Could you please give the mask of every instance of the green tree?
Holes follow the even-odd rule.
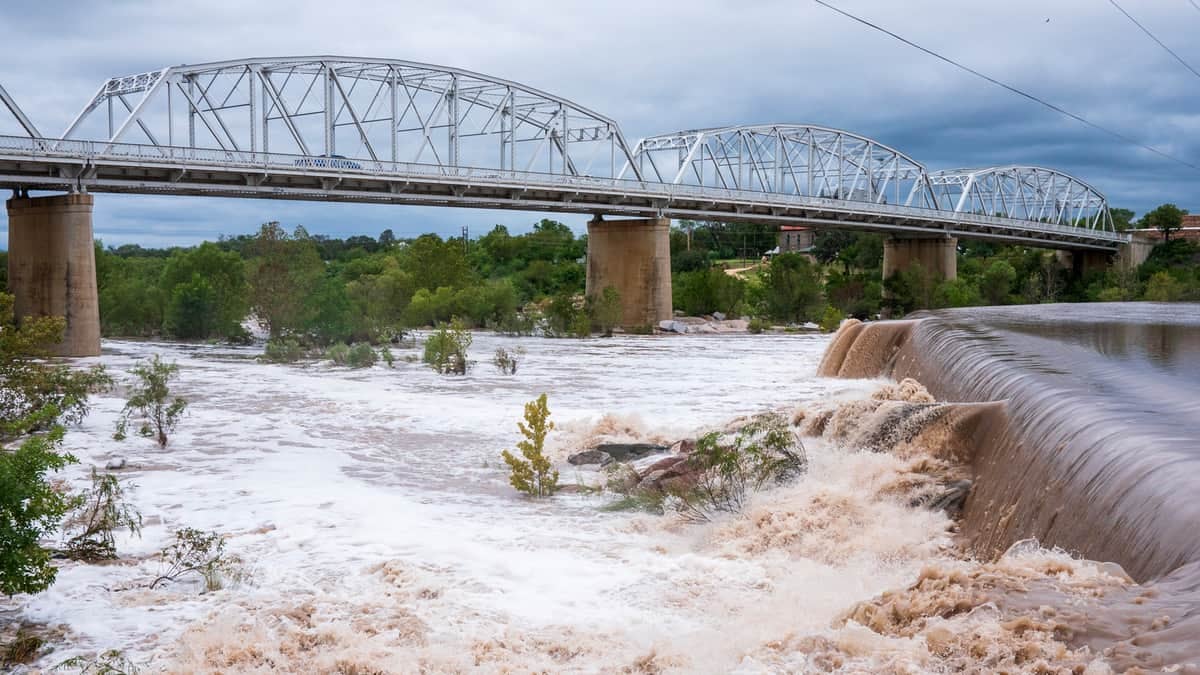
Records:
[[[179,373],[177,364],[163,362],[157,353],[149,362],[136,365],[130,371],[135,378],[130,389],[130,396],[116,424],[115,439],[125,439],[128,422],[136,417],[141,419],[138,435],[154,438],[160,447],[166,447],[168,440],[168,432],[173,432],[188,405],[184,398],[171,396],[169,381]]]
[[[71,506],[71,500],[51,484],[48,476],[76,460],[61,450],[65,422],[79,422],[87,412],[87,397],[90,392],[107,385],[108,379],[101,368],[81,372],[47,362],[47,347],[61,341],[66,322],[60,317],[26,318],[18,326],[13,319],[13,296],[0,293],[0,594],[33,593],[46,589],[55,579],[56,569],[50,562],[50,554],[39,542],[56,529]]]
[[[743,279],[728,274],[723,269],[711,268],[682,273],[677,276],[673,284],[673,304],[687,315],[699,315],[720,312],[730,315],[739,314],[743,308],[747,285]]]
[[[427,234],[419,237],[408,244],[403,250],[400,257],[401,266],[411,275],[415,289],[426,289],[432,291],[442,287],[459,288],[469,284],[472,277],[461,242],[445,241],[435,234]]]
[[[822,283],[820,269],[806,257],[796,253],[783,253],[774,257],[762,275],[763,310],[769,318],[780,321],[799,322],[821,318],[825,306],[822,296]]]
[[[164,329],[168,334],[182,338],[232,337],[243,333],[241,323],[248,311],[248,289],[243,261],[238,254],[221,250],[216,244],[205,242],[198,247],[174,252],[168,260],[162,274],[160,289],[167,301],[164,320]]]
[[[325,272],[325,266],[312,239],[300,228],[290,237],[277,222],[265,223],[247,249],[252,256],[248,264],[251,306],[258,320],[269,331],[271,338],[277,338],[286,333],[303,333],[307,327],[312,307],[308,300],[320,284]]]
[[[473,340],[470,333],[459,319],[455,318],[448,324],[442,324],[426,339],[423,361],[440,374],[466,374],[468,367],[467,351]]]
[[[502,451],[502,456],[510,471],[510,484],[516,489],[532,497],[539,498],[553,495],[558,489],[559,472],[553,469],[549,460],[544,453],[545,440],[549,432],[554,429],[554,423],[549,421],[550,413],[547,404],[547,395],[543,393],[538,399],[524,404],[524,422],[518,422],[518,427],[524,439],[516,445],[522,457],[518,457],[508,450]]]
[[[1174,204],[1166,203],[1145,214],[1140,222],[1141,227],[1146,228],[1158,229],[1163,235],[1164,242],[1169,242],[1171,234],[1182,229],[1183,216],[1187,214],[1186,210],[1181,209]]]
[[[1131,228],[1135,213],[1131,210],[1122,208],[1110,208],[1110,215],[1112,219],[1115,231],[1123,232]]]
[[[1164,271],[1160,271],[1152,275],[1147,283],[1144,298],[1149,301],[1166,302],[1174,302],[1180,300],[1184,290],[1183,286],[1171,273]]]
[[[1012,286],[1017,277],[1017,273],[1013,266],[1004,260],[995,260],[987,268],[980,281],[980,292],[989,305],[1000,305],[1007,303],[1012,290]]]
[[[60,451],[64,430],[61,425],[50,425],[47,431],[25,436],[24,431],[29,428],[45,426],[59,414],[53,407],[47,407],[37,414],[6,421],[0,432],[0,592],[10,596],[19,593],[35,593],[46,589],[53,583],[57,570],[50,562],[50,552],[39,543],[56,529],[71,506],[70,499],[50,484],[48,475],[76,461],[74,457]]]

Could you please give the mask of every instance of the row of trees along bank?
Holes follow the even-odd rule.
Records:
[[[102,328],[107,336],[246,340],[243,321],[253,315],[274,338],[285,336],[312,347],[347,342],[380,343],[409,328],[442,324],[457,316],[467,328],[485,327],[513,333],[531,333],[538,322],[548,335],[585,335],[613,327],[621,299],[611,293],[584,304],[586,236],[577,236],[564,224],[542,219],[528,234],[512,235],[502,225],[471,241],[428,234],[401,242],[388,230],[377,238],[361,236],[337,239],[267,223],[254,235],[230,237],[192,247],[146,249],[133,245],[96,249]],[[671,232],[674,307],[684,313],[756,317],[755,325],[815,322],[831,328],[846,315],[870,319],[886,309],[897,315],[923,308],[1024,303],[1129,300],[1200,300],[1200,246],[1177,237],[1156,247],[1146,262],[1134,271],[1115,266],[1077,278],[1061,267],[1051,250],[964,240],[959,242],[957,280],[940,280],[916,266],[885,281],[881,277],[884,238],[877,234],[819,230],[808,254],[784,253],[762,263],[761,254],[777,245],[776,229],[759,224],[683,222]],[[1184,211],[1167,204],[1145,215],[1136,225],[1161,227],[1166,235],[1176,230]],[[1121,228],[1129,225],[1132,212],[1115,210]],[[6,254],[0,252],[0,276],[6,271]]]

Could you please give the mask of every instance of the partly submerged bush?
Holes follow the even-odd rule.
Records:
[[[192,528],[183,528],[175,532],[175,542],[161,550],[160,556],[163,567],[162,573],[149,585],[153,588],[163,581],[173,581],[186,574],[198,574],[204,581],[206,591],[215,591],[223,587],[225,578],[233,575],[241,563],[237,557],[225,554],[225,539],[217,532],[205,532]]]
[[[75,509],[67,522],[67,527],[79,531],[66,543],[66,555],[72,559],[90,561],[116,558],[114,532],[125,527],[132,535],[141,536],[142,515],[126,501],[125,487],[117,477],[110,473],[100,473],[93,469],[91,475],[92,487],[74,500]]]
[[[519,348],[511,352],[502,347],[498,347],[493,358],[493,363],[497,369],[501,374],[512,375],[516,374],[518,367],[518,356],[524,352]]]
[[[510,469],[510,484],[518,490],[532,497],[552,496],[558,487],[558,471],[553,469],[549,460],[544,454],[544,445],[546,436],[554,427],[554,423],[549,421],[550,412],[547,406],[547,396],[543,393],[537,400],[524,404],[524,422],[519,422],[518,426],[525,439],[516,445],[522,456],[518,457],[508,450],[503,451],[502,457]]]
[[[824,332],[833,332],[837,331],[844,317],[841,311],[832,306],[827,306],[822,316],[820,324],[820,329]]]
[[[142,419],[138,431],[139,435],[155,438],[160,447],[166,447],[168,440],[168,432],[173,432],[188,405],[183,398],[170,396],[169,381],[178,374],[178,366],[173,363],[164,363],[156,353],[150,361],[133,367],[130,372],[136,378],[131,386],[130,396],[117,422],[114,438],[121,440],[125,438],[128,422],[136,417]]]
[[[92,658],[80,656],[65,660],[54,667],[54,671],[70,670],[81,675],[136,675],[140,672],[135,663],[126,657],[121,650],[107,650]]]
[[[709,521],[719,512],[741,512],[752,493],[773,485],[787,484],[807,471],[807,458],[803,446],[782,415],[768,413],[758,416],[735,433],[713,432],[698,439],[694,450],[686,461],[688,470],[683,480],[664,490],[639,488],[633,483],[610,480],[609,488],[626,495],[617,505],[629,504],[642,508],[660,507],[678,512],[684,519],[697,522]]]
[[[272,363],[294,363],[304,358],[306,354],[305,350],[295,338],[273,338],[266,343],[261,360]]]
[[[72,505],[67,497],[52,486],[48,475],[76,461],[74,457],[60,451],[64,431],[62,426],[54,425],[46,433],[37,433],[24,437],[15,448],[2,442],[14,429],[35,428],[57,418],[59,414],[52,406],[38,415],[0,424],[0,594],[11,596],[17,593],[37,593],[53,584],[58,569],[50,562],[51,552],[41,546],[41,541],[55,530]]]
[[[759,334],[771,328],[770,322],[760,317],[754,317],[749,321],[747,329],[750,333]]]
[[[327,350],[325,356],[335,364],[352,368],[365,368],[374,365],[379,356],[373,347],[366,343],[357,343],[350,345],[340,343],[334,345]]]
[[[455,318],[448,324],[440,324],[437,328],[426,340],[424,351],[424,362],[440,374],[465,374],[468,368],[467,351],[472,342],[472,336],[459,319]]]

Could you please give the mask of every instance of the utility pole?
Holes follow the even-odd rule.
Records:
[[[468,253],[469,239],[469,226],[465,225],[461,227],[461,231],[463,242],[464,255]]]
[[[685,222],[687,222],[687,251],[691,252],[692,245],[692,241],[693,221],[689,220]]]

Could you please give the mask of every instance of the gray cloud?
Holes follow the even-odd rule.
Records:
[[[1142,211],[1167,200],[1187,206],[1200,174],[1084,127],[804,0],[781,2],[458,2],[170,2],[73,3],[53,0],[24,6],[0,25],[0,41],[8,55],[0,79],[46,134],[60,132],[106,77],[174,65],[252,56],[325,53],[388,57],[458,66],[516,80],[562,95],[617,119],[628,138],[679,129],[745,122],[796,121],[846,128],[893,145],[934,169],[1008,162],[1050,165],[1072,172],[1106,193],[1113,204]],[[1200,82],[1108,5],[1087,0],[953,4],[932,0],[842,0],[839,4],[929,47],[1125,134],[1200,164]],[[103,196],[98,199],[95,229],[108,243],[181,243],[249,230],[273,218],[331,234],[437,231],[452,235],[464,224],[479,232],[498,222],[517,230],[529,228],[541,215],[467,210],[224,200]],[[1200,14],[1186,2],[1135,3],[1126,7],[1184,57],[1200,67],[1200,52],[1192,37],[1200,26]],[[0,116],[0,133],[10,132],[9,121]],[[583,219],[565,218],[578,228]]]

